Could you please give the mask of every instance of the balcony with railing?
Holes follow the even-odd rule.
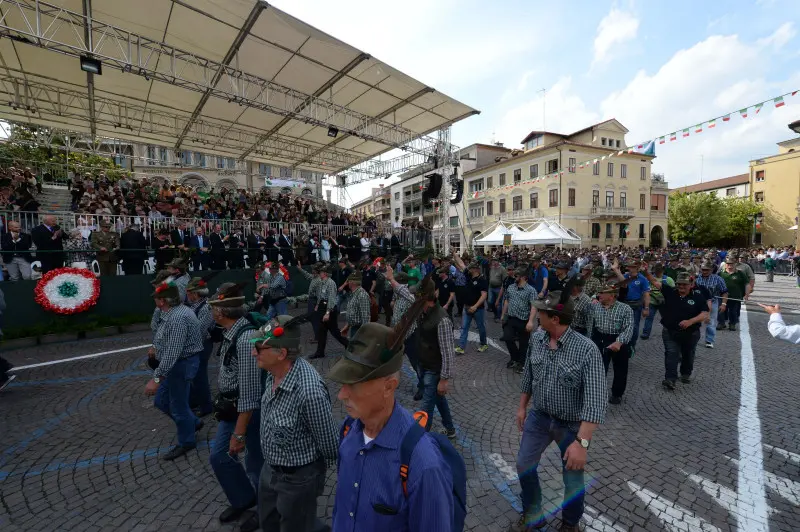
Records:
[[[541,218],[541,213],[540,209],[534,208],[526,209],[501,213],[494,215],[494,220],[511,221],[517,221]]]
[[[635,217],[635,209],[627,207],[597,206],[593,206],[591,209],[591,217],[595,219],[629,219]]]

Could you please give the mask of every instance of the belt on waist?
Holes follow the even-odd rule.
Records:
[[[322,458],[318,458],[310,463],[298,466],[286,466],[274,465],[270,464],[270,468],[277,472],[285,474],[292,474],[296,472],[300,469],[313,465],[318,462],[322,460]]]
[[[567,420],[556,417],[549,414],[543,411],[535,411],[536,415],[546,417],[563,424],[580,423],[580,420]]]

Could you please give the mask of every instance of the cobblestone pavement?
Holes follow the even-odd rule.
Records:
[[[800,418],[796,390],[800,361],[796,347],[773,340],[766,330],[766,315],[752,310],[746,314],[750,333],[719,331],[715,350],[698,347],[695,380],[671,393],[662,390],[663,352],[658,325],[651,339],[641,342],[632,361],[628,391],[621,406],[610,406],[606,422],[598,431],[589,452],[586,530],[688,530],[797,531],[800,517]],[[216,429],[212,420],[200,433],[198,450],[170,464],[156,457],[174,442],[174,427],[142,393],[147,377],[144,347],[106,356],[18,371],[19,378],[0,395],[0,531],[102,530],[237,530],[220,524],[217,518],[227,503],[208,466],[208,446]],[[513,420],[518,400],[519,376],[507,370],[499,326],[489,320],[490,350],[477,354],[477,339],[456,363],[457,373],[450,402],[458,429],[457,443],[468,467],[468,530],[503,531],[517,518],[520,504],[514,463],[520,437]],[[144,345],[148,342],[148,334],[129,335],[14,351],[5,354],[15,365],[22,365]],[[562,486],[559,457],[553,445],[543,458],[540,473],[552,515],[549,529],[557,530]],[[786,305],[797,301],[795,278],[778,278],[773,286],[759,278],[754,299],[777,300]],[[326,492],[319,500],[319,515],[330,519],[336,474],[329,470]],[[399,400],[414,410],[410,378],[401,384]],[[329,358],[314,363],[324,374],[337,354],[332,351]],[[334,414],[341,419],[344,411],[334,398]],[[769,525],[758,524],[758,515],[765,515]]]

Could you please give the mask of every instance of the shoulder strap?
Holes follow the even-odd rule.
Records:
[[[237,351],[238,341],[241,336],[245,333],[257,329],[249,323],[238,331],[236,335],[232,340],[224,357],[222,364],[225,366],[229,365],[232,358],[236,357],[238,355]]]
[[[339,439],[341,443],[341,441],[349,432],[353,423],[354,423],[355,419],[347,416],[344,421],[342,426],[340,429]]]
[[[400,450],[400,475],[404,496],[408,498],[407,483],[411,457],[415,448],[419,441],[425,433],[424,427],[427,423],[428,415],[423,411],[419,411],[414,414],[415,422],[409,429],[401,443]]]

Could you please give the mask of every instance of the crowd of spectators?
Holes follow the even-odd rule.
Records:
[[[38,212],[40,205],[36,199],[36,195],[41,192],[42,188],[41,180],[32,172],[30,168],[19,169],[14,167],[0,168],[0,210],[9,210],[31,212]]]

